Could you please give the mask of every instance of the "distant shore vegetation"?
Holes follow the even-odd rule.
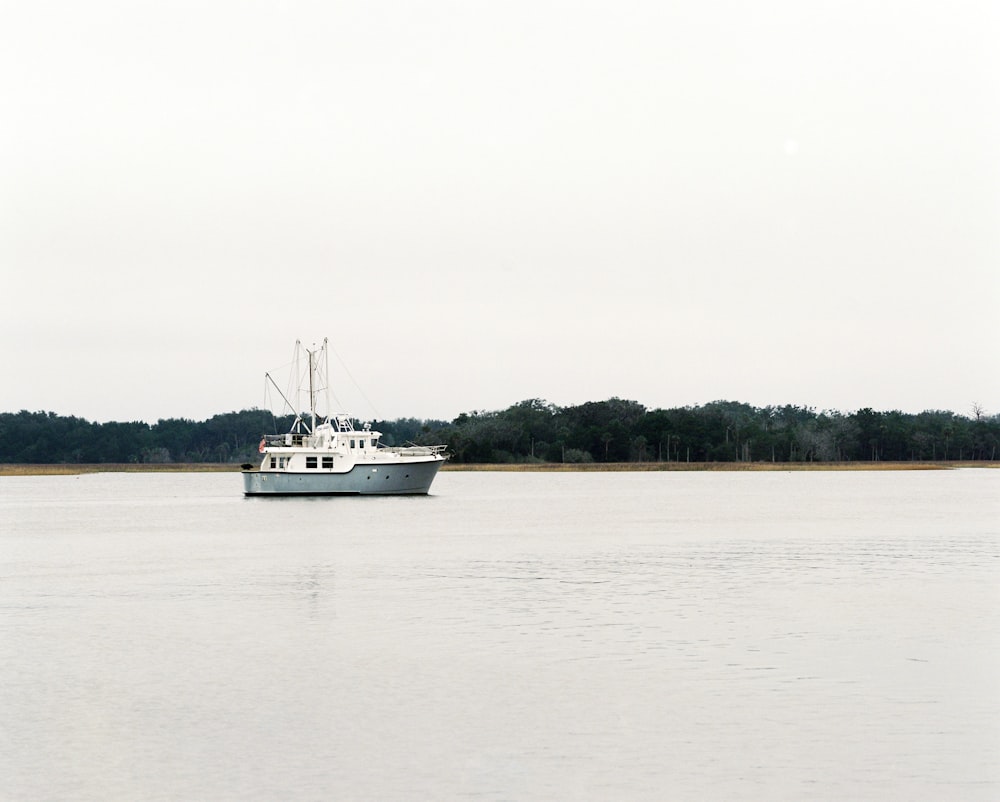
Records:
[[[649,409],[634,400],[612,399],[562,408],[539,399],[528,399],[503,410],[466,412],[451,421],[406,418],[372,422],[372,428],[382,432],[384,445],[446,443],[453,465],[634,465],[649,463],[751,463],[996,462],[1000,443],[1000,414],[989,415],[975,404],[969,416],[934,409],[915,414],[866,408],[847,413],[787,405],[758,407],[730,400],[674,409]],[[0,413],[0,464],[90,464],[157,465],[257,463],[261,436],[290,429],[292,416],[276,417],[262,409],[218,414],[206,420],[162,419],[153,424],[138,421],[98,423],[50,412]]]

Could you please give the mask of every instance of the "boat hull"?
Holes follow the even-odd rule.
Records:
[[[274,470],[243,471],[244,495],[249,496],[306,495],[426,495],[444,459],[436,458],[432,460],[375,465],[362,463],[343,473],[325,472],[312,470],[307,472]]]

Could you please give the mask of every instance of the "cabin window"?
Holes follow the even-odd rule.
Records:
[[[317,469],[317,456],[306,456],[306,469]]]
[[[277,462],[276,457],[271,456],[273,457],[270,457],[270,468],[273,469],[276,467]]]
[[[350,441],[350,448],[354,449],[355,447],[356,449],[356,440],[352,439]]]
[[[359,448],[364,449],[366,446],[366,440],[362,438],[359,442]]]
[[[279,468],[284,469],[286,464],[286,458],[284,457],[279,457]]]
[[[333,456],[323,456],[322,459],[322,467],[325,469],[333,469]]]

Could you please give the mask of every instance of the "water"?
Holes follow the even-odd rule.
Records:
[[[0,478],[0,800],[763,799],[997,799],[1000,788],[1000,470],[946,472],[533,474],[441,473],[429,498],[244,499],[233,474],[127,474]]]

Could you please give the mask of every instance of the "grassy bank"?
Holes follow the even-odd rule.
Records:
[[[113,472],[175,473],[180,472],[233,472],[241,470],[238,465],[223,463],[190,463],[150,464],[126,463],[121,464],[111,463],[101,464],[0,464],[0,476],[72,475]]]
[[[729,472],[752,471],[872,471],[901,470],[941,470],[966,467],[1000,467],[1000,462],[796,462],[788,463],[754,462],[746,463],[724,462],[696,462],[592,463],[570,464],[555,463],[533,464],[446,464],[442,470],[455,471],[583,472],[652,471],[725,471]]]
[[[596,463],[567,464],[561,463],[517,464],[469,464],[445,463],[443,471],[539,472],[623,472],[656,471],[872,471],[899,470],[941,470],[966,467],[987,468],[1000,467],[1000,462],[953,462],[912,462],[772,463],[768,462],[738,463],[725,462],[703,463],[692,462]],[[224,463],[110,464],[0,464],[0,476],[73,475],[112,472],[236,472],[240,470],[239,465]]]

